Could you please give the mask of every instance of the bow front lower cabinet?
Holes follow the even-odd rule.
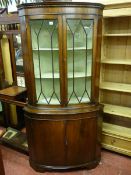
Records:
[[[23,4],[19,6],[19,12],[21,27],[22,45],[24,61],[25,79],[28,91],[28,105],[24,108],[25,114],[29,149],[30,163],[33,168],[38,171],[51,170],[66,170],[85,167],[88,168],[93,168],[100,162],[100,157],[101,117],[102,111],[102,107],[99,103],[98,99],[99,95],[99,79],[101,38],[102,16],[103,5],[90,3],[66,2],[50,2]]]

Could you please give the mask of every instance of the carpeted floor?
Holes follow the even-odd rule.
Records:
[[[131,175],[131,158],[129,157],[124,156],[116,154],[117,153],[112,153],[108,151],[104,150],[102,150],[102,159],[99,165],[97,168],[90,170],[85,170],[70,172],[60,173],[54,172],[50,172],[40,173],[36,172],[30,167],[28,159],[28,156],[25,155],[15,151],[9,148],[2,146],[1,145],[4,163],[5,171],[6,174],[4,175],[42,175],[40,174],[49,175],[63,175],[61,174],[70,175]]]

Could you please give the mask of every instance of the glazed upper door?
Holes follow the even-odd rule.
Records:
[[[60,45],[61,41],[60,40],[60,24],[59,20],[57,16],[46,16],[42,18],[32,19],[30,19],[30,23],[29,21],[31,33],[33,59],[34,71],[35,80],[36,98],[36,103],[39,104],[61,104],[60,81],[60,49],[61,51]]]
[[[35,17],[31,17],[29,21],[32,51],[33,65],[34,77],[33,81],[35,89],[35,101],[32,103],[39,104],[56,105],[60,105],[65,106],[71,104],[77,104],[94,102],[95,97],[96,80],[98,81],[99,74],[96,76],[98,70],[96,62],[97,42],[97,21],[93,15],[84,16],[82,15],[70,15],[58,16],[60,15],[53,16],[49,15],[45,15],[40,18],[39,16]]]
[[[93,72],[92,68],[93,62],[93,47],[94,27],[94,19],[93,17],[79,16],[79,15],[74,17],[74,16],[69,15],[71,16],[65,16],[64,19],[64,28],[65,32],[64,47],[66,51],[65,53],[64,51],[64,57],[66,58],[67,66],[67,95],[66,100],[67,98],[67,104],[71,104],[90,103],[92,100],[92,95],[91,97],[92,91],[92,80]]]

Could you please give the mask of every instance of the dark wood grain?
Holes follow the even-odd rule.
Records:
[[[84,168],[90,168],[97,165],[100,159],[100,148],[99,151],[99,156],[95,153],[98,151],[98,147],[100,147],[100,141],[98,137],[100,133],[99,134],[96,132],[102,132],[97,130],[97,121],[101,116],[98,111],[98,110],[86,113],[63,115],[58,116],[54,114],[54,115],[41,114],[41,115],[32,112],[32,114],[25,112],[26,121],[28,142],[29,144],[30,161],[33,168],[40,171],[47,169],[47,170],[51,170],[55,169],[60,170],[65,170],[83,167]],[[32,118],[34,114],[37,118]]]

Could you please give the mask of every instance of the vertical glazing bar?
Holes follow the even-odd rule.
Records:
[[[39,35],[37,35],[37,44],[38,48],[37,52],[38,56],[39,70],[40,80],[40,87],[42,93],[42,84],[41,77],[42,79],[41,72],[41,63],[40,56],[39,43]]]
[[[87,79],[87,58],[88,60],[87,55],[88,50],[87,39],[87,34],[85,32],[86,36],[86,51],[85,64],[85,89],[86,91]]]
[[[75,71],[74,73],[75,69],[75,64],[74,60],[75,62],[74,57],[74,34],[72,32],[73,38],[73,93],[75,90],[75,82],[74,77]]]
[[[52,66],[52,70],[53,84],[53,92],[55,92],[55,86],[54,73],[54,64],[53,51],[53,45],[52,38],[54,30],[51,35],[51,56]]]

